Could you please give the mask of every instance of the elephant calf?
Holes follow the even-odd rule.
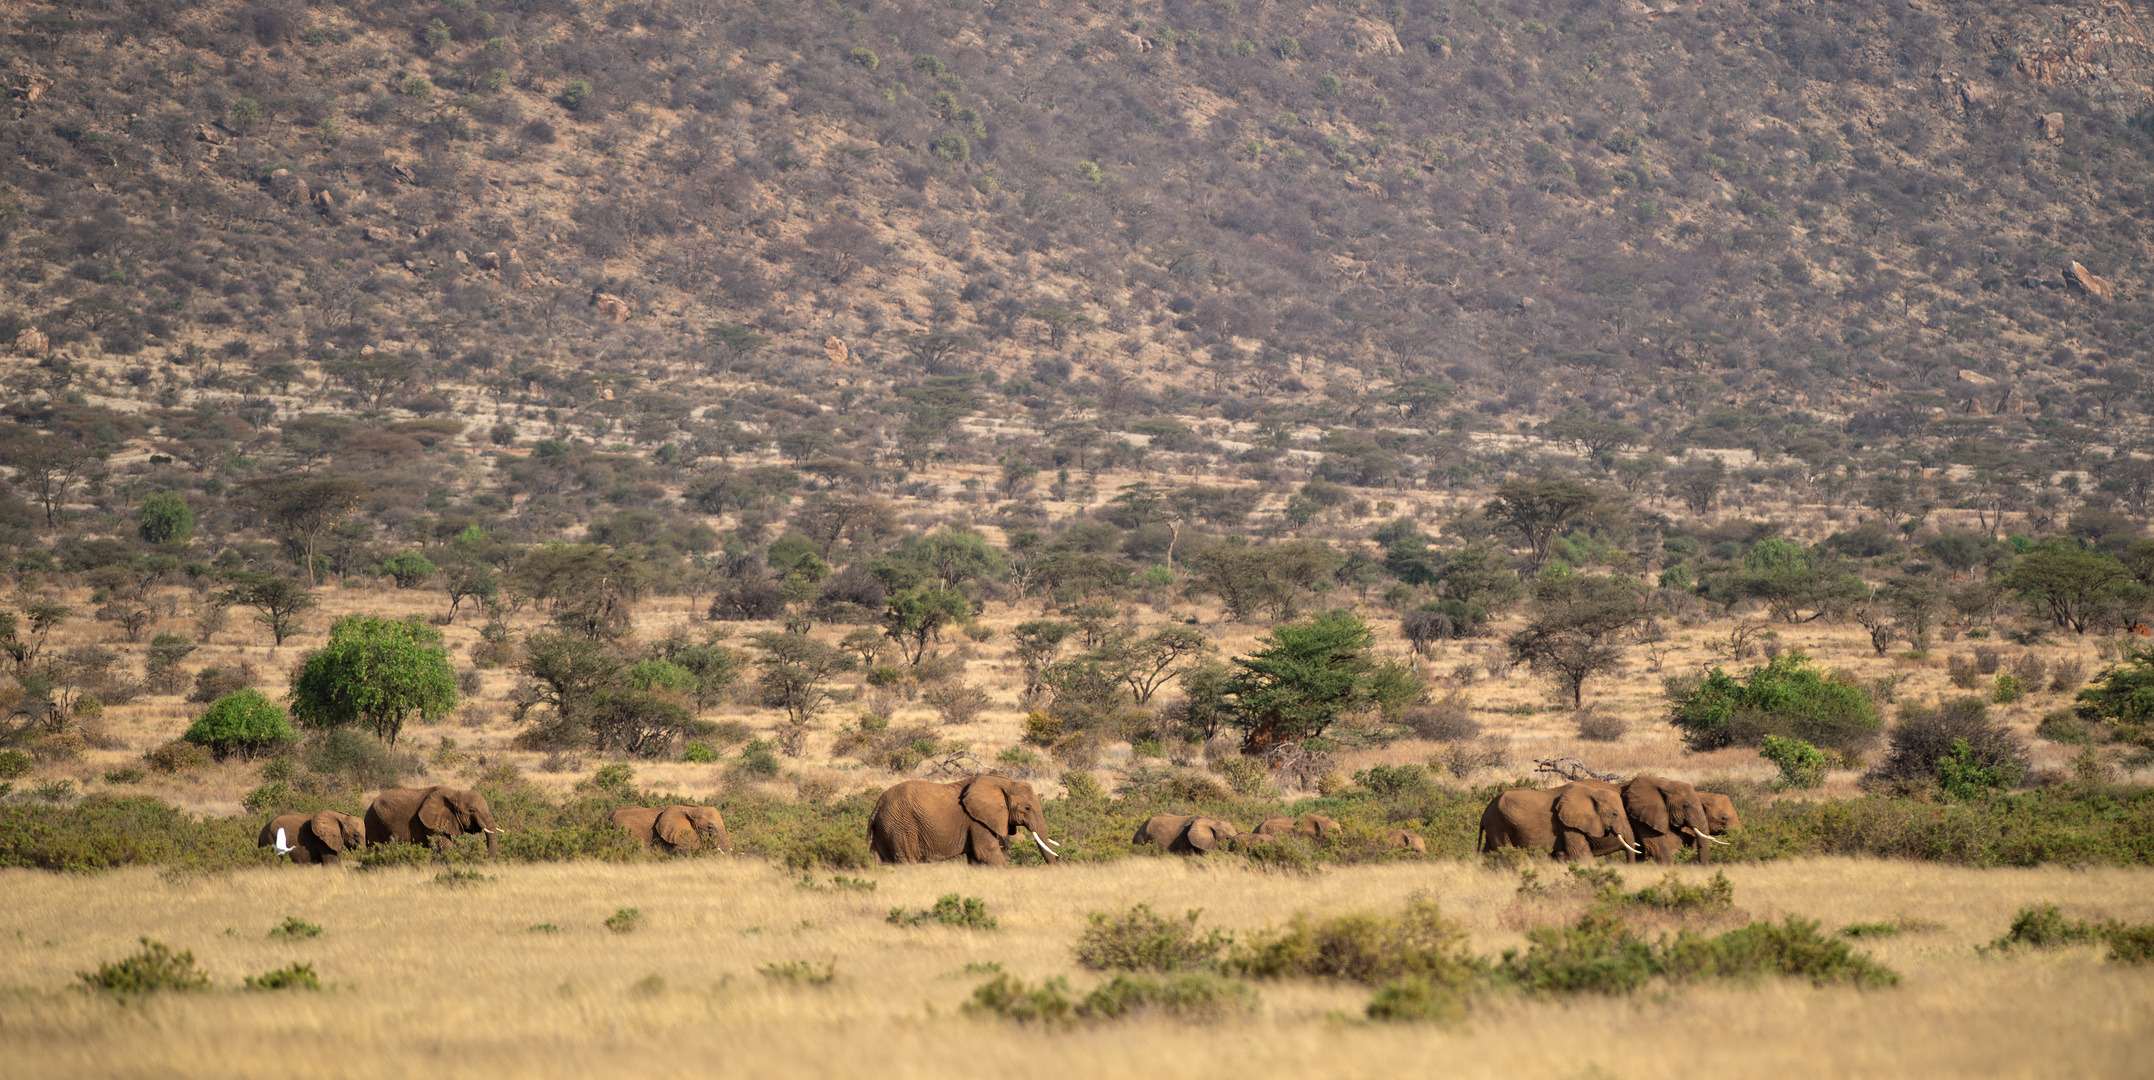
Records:
[[[1231,824],[1222,820],[1197,815],[1154,815],[1138,827],[1131,840],[1132,845],[1154,845],[1169,853],[1183,855],[1203,855],[1240,836],[1239,831]]]
[[[612,812],[608,818],[613,824],[626,830],[631,837],[647,847],[658,845],[669,851],[698,850],[707,842],[722,852],[731,852],[723,818],[716,808],[690,805],[672,805],[663,808],[623,807]]]
[[[1417,834],[1404,830],[1393,830],[1386,835],[1385,847],[1405,850],[1420,854],[1427,854],[1427,844],[1425,839]]]
[[[295,863],[333,865],[339,863],[341,854],[364,845],[366,841],[364,821],[359,817],[335,811],[325,811],[311,816],[299,813],[289,813],[277,816],[264,826],[258,838],[258,847],[281,847],[285,856]]]
[[[1338,821],[1325,815],[1310,814],[1295,818],[1276,817],[1268,819],[1259,825],[1256,831],[1265,835],[1276,836],[1292,835],[1320,841],[1328,839],[1338,834],[1342,826]]]

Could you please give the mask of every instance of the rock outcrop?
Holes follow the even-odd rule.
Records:
[[[834,364],[844,364],[850,362],[850,351],[846,343],[838,337],[833,336],[826,339],[824,346],[827,358]]]
[[[621,297],[608,293],[597,293],[593,300],[593,304],[601,315],[611,322],[620,323],[628,321],[632,312],[629,304]]]
[[[40,357],[46,356],[50,349],[49,337],[35,327],[25,327],[18,333],[13,344],[14,351],[22,355]]]
[[[2077,261],[2073,261],[2066,270],[2065,277],[2068,285],[2076,291],[2088,296],[2105,302],[2114,299],[2114,290],[2112,284],[2105,279],[2094,274]]]

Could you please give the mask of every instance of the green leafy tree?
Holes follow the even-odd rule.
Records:
[[[944,626],[966,623],[971,617],[971,606],[964,596],[954,591],[930,586],[923,586],[904,590],[891,596],[882,623],[885,636],[896,644],[909,665],[918,666],[930,641],[938,639]]]
[[[382,563],[382,571],[394,580],[399,589],[408,589],[418,586],[438,571],[437,566],[418,552],[403,552],[389,558]]]
[[[2052,545],[2027,553],[2006,576],[2003,582],[2045,613],[2055,626],[2083,635],[2104,607],[2103,601],[2114,596],[2119,588],[2131,580],[2125,566],[2107,555]]]
[[[256,572],[239,572],[230,575],[231,586],[216,597],[221,606],[237,605],[256,609],[256,620],[270,630],[275,644],[280,646],[288,638],[300,632],[300,615],[318,605],[318,598],[296,579]]]
[[[1537,574],[1547,559],[1555,538],[1567,530],[1571,524],[1600,503],[1601,495],[1586,484],[1562,479],[1512,481],[1501,486],[1483,510],[1504,528],[1520,537],[1529,549],[1528,574]]]
[[[752,636],[751,643],[764,654],[757,660],[761,670],[757,686],[761,703],[768,707],[784,709],[793,725],[805,725],[830,695],[828,680],[855,667],[854,657],[841,649],[816,641],[802,633],[764,632]]]
[[[772,339],[750,326],[721,322],[705,328],[704,343],[716,360],[716,373],[723,373],[770,345]]]
[[[258,690],[248,687],[222,697],[211,704],[182,736],[185,741],[207,748],[219,760],[237,757],[245,759],[272,752],[296,741],[297,736],[288,721],[286,711]]]
[[[632,623],[633,605],[649,585],[649,569],[640,561],[604,545],[554,543],[531,550],[508,572],[508,585],[522,594],[547,603],[556,624],[594,640],[625,633]]]
[[[452,711],[458,701],[454,673],[442,644],[442,634],[414,618],[400,621],[354,614],[338,620],[331,628],[327,645],[306,657],[291,682],[290,693],[294,716],[310,727],[330,728],[354,725],[367,727],[393,747],[408,719],[437,720]]]
[[[1766,734],[1798,738],[1815,745],[1844,750],[1858,749],[1873,741],[1883,724],[1867,691],[1849,675],[1823,672],[1800,650],[1792,650],[1737,678],[1714,666],[1702,681],[1674,687],[1670,722],[1684,731],[1686,744],[1695,751],[1761,743]]]
[[[233,131],[242,136],[247,135],[266,118],[266,113],[262,105],[256,100],[250,97],[241,97],[229,109],[228,117]]]
[[[1145,706],[1162,685],[1181,671],[1188,661],[1201,657],[1211,647],[1202,632],[1189,626],[1168,626],[1148,636],[1119,635],[1101,648],[1099,654],[1114,677],[1128,688],[1135,704]]]
[[[1371,692],[1370,678],[1376,667],[1367,655],[1374,638],[1366,624],[1350,611],[1331,611],[1304,622],[1281,626],[1259,641],[1260,647],[1252,656],[1232,658],[1237,670],[1229,683],[1236,704],[1232,725],[1242,732],[1244,753],[1261,753],[1278,744],[1320,736],[1343,712],[1367,703]]]
[[[138,507],[137,533],[147,544],[160,545],[184,543],[191,535],[195,519],[184,497],[175,492],[158,492],[145,497]]]
[[[245,508],[264,519],[281,536],[292,555],[303,562],[310,587],[318,583],[315,555],[320,538],[344,522],[368,491],[364,483],[346,478],[321,478],[295,473],[263,478],[241,487],[237,501]]]
[[[1828,759],[1824,752],[1802,740],[1774,735],[1766,735],[1759,755],[1780,768],[1783,786],[1810,790],[1823,785]]]
[[[1193,572],[1192,589],[1218,596],[1230,617],[1242,621],[1261,614],[1276,622],[1294,618],[1312,592],[1341,566],[1345,558],[1325,542],[1300,540],[1261,547],[1230,542],[1207,548],[1185,560]]]

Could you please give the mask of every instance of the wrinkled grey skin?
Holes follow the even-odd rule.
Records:
[[[1141,824],[1132,837],[1132,845],[1151,845],[1173,854],[1184,855],[1202,855],[1214,850],[1241,835],[1236,827],[1222,820],[1198,815],[1154,815]]]
[[[668,851],[698,850],[707,845],[716,847],[719,851],[730,852],[730,842],[721,813],[714,807],[677,804],[661,808],[623,807],[612,812],[608,819],[615,825],[621,827],[646,847],[657,845]]]
[[[937,862],[963,856],[975,865],[1008,866],[1007,842],[1022,828],[1030,832],[1050,864],[1060,860],[1047,838],[1044,814],[1039,798],[1029,783],[993,775],[983,775],[957,782],[905,781],[886,790],[875,806],[869,825],[871,851],[886,865]]]
[[[426,788],[392,788],[381,791],[370,804],[365,815],[366,840],[369,844],[394,842],[431,843],[438,851],[459,834],[485,834],[489,858],[498,855],[498,830],[489,804],[477,791],[440,786]]]
[[[292,850],[286,855],[293,863],[334,865],[340,862],[341,854],[366,844],[364,821],[360,817],[336,811],[324,811],[314,815],[289,813],[278,816],[265,825],[258,837],[258,847],[272,847],[281,828],[285,833],[285,842]]]
[[[1552,789],[1512,788],[1501,793],[1484,812],[1480,827],[1480,850],[1486,852],[1508,847],[1548,852],[1553,858],[1586,861],[1627,849],[1627,844],[1636,844],[1617,786],[1597,781],[1577,781]]]

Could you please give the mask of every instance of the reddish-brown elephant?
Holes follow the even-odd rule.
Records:
[[[1688,843],[1695,844],[1698,862],[1709,863],[1709,845],[1727,843],[1716,837],[1699,792],[1690,783],[1642,774],[1621,786],[1622,801],[1639,846],[1653,859],[1663,865],[1672,865],[1678,852]]]
[[[1501,793],[1485,810],[1480,825],[1480,851],[1487,852],[1507,847],[1546,852],[1556,858],[1585,861],[1624,850],[1639,853],[1623,804],[1620,788],[1600,781],[1577,781],[1552,789],[1512,788]]]
[[[631,837],[647,847],[658,845],[669,851],[698,850],[707,844],[725,852],[730,852],[730,843],[722,816],[716,808],[692,805],[672,805],[661,808],[623,807],[608,815],[611,822],[627,831]]]
[[[1150,845],[1172,854],[1183,855],[1204,855],[1242,835],[1236,827],[1226,821],[1199,815],[1153,815],[1138,827],[1131,839],[1132,845]]]
[[[498,855],[497,838],[500,832],[487,800],[475,791],[440,786],[424,788],[389,788],[377,794],[365,813],[366,842],[370,844],[393,842],[431,843],[438,851],[461,834],[484,834],[489,857]]]
[[[869,825],[871,849],[880,862],[898,864],[937,862],[963,856],[975,864],[1001,866],[1008,865],[1007,842],[1021,828],[1028,830],[1049,864],[1060,860],[1046,834],[1043,808],[1031,784],[999,776],[981,775],[957,782],[905,781],[886,790],[876,804]]]
[[[264,826],[258,837],[258,846],[276,848],[294,863],[337,865],[342,854],[366,844],[365,825],[360,817],[336,811],[324,811],[314,815],[289,813],[277,816]]]

